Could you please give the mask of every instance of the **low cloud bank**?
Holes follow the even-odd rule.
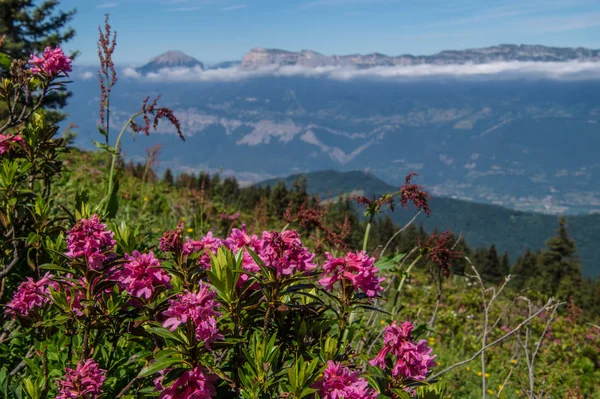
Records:
[[[440,65],[386,66],[363,69],[331,66],[327,67],[271,66],[258,69],[247,69],[236,67],[208,70],[203,70],[199,68],[185,68],[163,69],[158,72],[142,75],[132,68],[127,68],[123,71],[124,75],[131,78],[158,81],[202,82],[219,81],[234,81],[262,77],[322,77],[340,80],[365,79],[381,79],[404,80],[434,78],[465,78],[510,79],[526,78],[533,79],[571,80],[600,80],[600,62],[590,62],[570,61],[568,62],[503,62],[484,64]]]

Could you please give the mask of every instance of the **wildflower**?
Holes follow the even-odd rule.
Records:
[[[313,388],[318,389],[319,395],[322,399],[367,399],[376,398],[376,393],[371,389],[369,389],[368,382],[364,379],[359,377],[361,372],[357,371],[352,372],[349,368],[344,367],[338,362],[328,361],[326,370],[324,371],[322,379],[313,385]]]
[[[501,383],[498,387],[499,390],[502,390],[503,389],[503,385]]]
[[[184,226],[183,221],[180,221],[176,229],[165,232],[159,241],[159,246],[162,252],[172,252],[179,251],[182,245],[183,231]]]
[[[459,256],[459,252],[453,250],[450,245],[450,241],[452,240],[452,233],[448,231],[441,234],[432,234],[424,246],[424,247],[427,252],[426,259],[439,266],[444,272],[448,276],[450,272],[450,268],[452,260]]]
[[[18,134],[14,135],[9,134],[3,135],[5,134],[0,134],[0,154],[3,154],[11,149],[14,144],[20,143],[24,142],[23,138]]]
[[[248,236],[245,225],[242,225],[242,229],[233,228],[230,235],[224,242],[224,245],[235,253],[243,249],[242,258],[242,268],[247,271],[255,273],[260,272],[260,267],[255,262],[251,255],[245,248],[246,246],[257,253],[260,249],[260,242],[256,235]],[[241,274],[238,281],[239,286],[243,285],[250,277],[246,274]]]
[[[297,223],[302,227],[306,229],[315,229],[322,232],[322,236],[316,241],[315,246],[317,252],[319,252],[322,245],[326,243],[339,249],[346,250],[347,246],[344,240],[350,233],[350,225],[347,217],[343,223],[338,223],[337,228],[338,232],[334,232],[331,228],[325,226],[323,222],[326,210],[318,203],[309,208],[306,201],[301,204],[300,208],[296,214],[292,214],[291,203],[283,214],[283,219],[288,223]]]
[[[275,231],[271,232],[265,231],[262,235],[259,254],[266,266],[276,270],[278,278],[284,275],[292,275],[296,273],[300,273],[309,272],[317,267],[313,262],[314,254],[311,254],[306,247],[303,247],[298,234],[295,230],[287,230],[281,233]]]
[[[188,256],[194,253],[204,252],[198,260],[198,264],[205,269],[210,269],[210,255],[208,251],[213,252],[211,253],[216,254],[218,250],[223,244],[219,238],[213,237],[212,232],[208,232],[208,234],[199,241],[189,239],[184,243],[183,248],[183,254]]]
[[[489,374],[487,373],[485,373],[485,378],[489,378]]]
[[[467,366],[466,369],[466,371],[470,371],[471,370],[470,366]]]
[[[6,304],[5,313],[9,315],[29,316],[34,309],[39,308],[50,301],[50,286],[57,291],[58,285],[50,280],[54,277],[48,273],[36,283],[32,278],[28,277],[27,280],[21,283],[15,292],[12,300]]]
[[[102,393],[101,387],[106,379],[106,371],[99,368],[98,364],[92,359],[80,362],[74,370],[69,368],[66,369],[65,379],[57,381],[59,390],[59,393],[56,399],[66,399],[77,398],[95,399],[99,397]]]
[[[102,269],[106,260],[112,259],[115,255],[107,253],[113,249],[116,243],[113,237],[114,233],[110,230],[106,230],[106,225],[100,222],[98,215],[94,215],[88,219],[82,219],[78,221],[68,233],[67,242],[67,251],[66,255],[74,259],[84,257],[86,260],[89,268],[93,270],[98,270]]]
[[[193,228],[187,228],[187,230],[185,230],[189,233],[192,233],[194,231]]]
[[[480,376],[478,377],[482,376],[482,372],[477,372],[477,376]]]
[[[521,391],[520,393],[520,389],[519,391],[518,389],[514,392],[518,395],[520,395]]]
[[[405,184],[400,187],[401,199],[400,201],[402,206],[406,208],[409,201],[412,202],[417,209],[422,209],[428,217],[431,212],[428,204],[428,200],[431,199],[431,195],[422,189],[423,188],[419,185],[411,183],[411,178],[417,175],[417,173],[413,172],[406,176],[405,180]]]
[[[162,314],[168,318],[163,324],[163,328],[169,328],[172,332],[180,325],[190,322],[195,327],[196,339],[204,341],[208,348],[211,342],[224,337],[219,332],[216,322],[216,317],[222,315],[215,310],[220,306],[214,299],[216,296],[216,292],[210,290],[209,286],[200,282],[200,287],[197,293],[186,291],[177,295],[175,299],[169,301],[169,308]]]
[[[162,377],[156,386],[156,391],[162,391],[158,399],[209,399],[216,395],[215,384],[217,380],[217,376],[208,373],[208,370],[202,367],[197,367],[192,370],[184,372],[178,379],[174,381],[172,385],[166,388],[162,386]]]
[[[511,362],[513,364],[517,364],[517,360],[516,359],[512,359]]]
[[[32,67],[31,71],[35,74],[38,74],[42,72],[48,76],[53,76],[62,73],[67,74],[72,71],[72,67],[70,58],[66,56],[60,46],[53,49],[49,47],[46,47],[41,57],[36,56],[35,54],[31,54],[29,63]]]
[[[147,254],[142,254],[137,251],[133,251],[131,255],[124,256],[129,263],[124,264],[124,268],[119,274],[121,285],[131,295],[138,298],[143,298],[150,299],[158,287],[169,287],[170,275],[162,269],[160,263],[151,252]]]
[[[384,369],[386,368],[386,362],[385,358],[388,353],[395,357],[395,364],[392,370],[392,376],[395,378],[401,377],[407,379],[424,380],[430,368],[436,365],[434,358],[437,356],[430,356],[432,350],[428,345],[426,340],[415,341],[412,336],[413,324],[407,321],[398,326],[395,320],[391,326],[386,327],[384,334],[384,346],[375,358],[370,361],[371,366],[378,366]]]
[[[335,283],[343,279],[353,284],[355,290],[364,292],[369,297],[374,297],[384,290],[380,284],[386,278],[378,278],[377,274],[379,270],[374,266],[374,258],[368,256],[366,251],[357,251],[354,253],[347,253],[344,258],[334,258],[331,254],[327,253],[328,260],[323,264],[324,276],[318,283],[323,286],[328,290],[332,290]]]
[[[493,395],[495,393],[492,389],[488,389],[487,392],[488,394]]]

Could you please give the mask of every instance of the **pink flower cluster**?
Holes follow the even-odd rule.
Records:
[[[29,276],[26,281],[21,283],[15,292],[12,300],[7,303],[6,306],[5,313],[10,315],[29,316],[34,309],[39,308],[50,301],[50,287],[57,291],[58,287],[58,284],[52,281],[53,276],[47,273],[43,278],[36,282],[31,278]]]
[[[216,292],[211,290],[208,285],[201,282],[197,293],[186,291],[177,295],[175,299],[169,300],[169,308],[162,314],[168,318],[163,322],[163,327],[174,331],[179,325],[191,322],[195,328],[196,338],[204,341],[207,347],[214,341],[219,339],[223,339],[223,335],[219,333],[216,321],[216,317],[220,317],[220,313],[215,310],[221,305],[213,299],[216,297]]]
[[[394,321],[392,325],[386,327],[384,335],[384,346],[375,358],[370,361],[371,366],[378,366],[385,370],[386,366],[386,354],[392,354],[395,358],[395,363],[392,369],[392,377],[399,378],[417,380],[424,380],[430,368],[436,366],[434,359],[437,356],[431,356],[431,349],[426,340],[415,341],[412,336],[413,324],[407,321],[400,326]]]
[[[97,399],[102,393],[101,387],[106,379],[106,371],[99,368],[98,364],[92,358],[79,363],[75,369],[67,368],[64,379],[58,381],[59,394],[55,399],[78,399],[82,398],[91,399]]]
[[[315,269],[316,265],[312,262],[315,255],[310,253],[307,248],[303,246],[298,234],[295,230],[287,230],[281,233],[274,231],[270,232],[266,231],[263,232],[261,241],[259,255],[267,267],[274,268],[277,272],[277,276],[288,276],[297,273],[301,273],[308,272]]]
[[[72,258],[85,258],[90,269],[95,270],[102,270],[105,260],[110,260],[115,255],[106,252],[112,251],[116,243],[113,237],[114,233],[106,229],[106,225],[100,222],[98,215],[94,215],[89,219],[82,219],[77,222],[72,229],[68,231],[67,244],[67,251],[66,255]]]
[[[169,287],[170,275],[162,269],[159,261],[155,257],[153,252],[146,254],[142,254],[137,251],[133,251],[131,255],[124,256],[128,262],[124,264],[122,271],[118,273],[117,277],[120,281],[120,285],[124,289],[131,295],[138,298],[150,299],[158,287]]]
[[[375,399],[377,395],[375,391],[369,388],[368,383],[365,379],[359,377],[361,372],[357,371],[352,372],[349,368],[342,367],[340,362],[336,363],[332,361],[328,361],[327,367],[323,374],[323,378],[312,387],[318,390],[320,398],[325,399]]]
[[[210,255],[209,251],[214,254],[216,254],[218,250],[223,244],[222,240],[218,238],[213,236],[212,232],[208,232],[208,234],[199,241],[189,239],[184,243],[183,248],[183,253],[186,257],[194,253],[198,253],[204,251],[204,253],[200,256],[198,263],[202,268],[206,269],[210,269]]]
[[[21,143],[24,142],[23,138],[18,135],[5,134],[0,134],[0,154],[3,154],[11,149],[11,146],[17,143]]]
[[[374,266],[375,259],[369,256],[365,251],[348,252],[344,258],[334,258],[331,254],[327,253],[328,260],[323,264],[324,276],[318,283],[323,286],[328,290],[331,291],[336,282],[345,280],[351,283],[356,291],[361,291],[371,298],[376,296],[384,290],[380,283],[386,278],[378,278],[377,274],[379,270]]]
[[[234,228],[228,238],[224,241],[224,245],[229,249],[235,253],[244,248],[247,247],[255,252],[259,252],[261,245],[260,241],[256,235],[249,236],[246,232],[245,225],[243,225],[241,229]],[[256,263],[248,251],[244,250],[242,254],[242,268],[247,271],[255,273],[260,272],[260,268]],[[250,277],[246,274],[241,274],[237,285],[243,285]]]
[[[162,391],[158,399],[209,399],[216,395],[215,383],[218,379],[216,375],[210,374],[204,367],[197,367],[192,370],[184,372],[172,385],[166,388],[162,384],[162,378],[154,380],[156,386],[155,391]]]
[[[59,47],[54,48],[46,47],[41,57],[31,53],[29,64],[32,66],[31,70],[34,74],[38,74],[42,72],[48,76],[53,76],[62,73],[67,73],[72,71],[71,59],[64,54],[63,50]]]

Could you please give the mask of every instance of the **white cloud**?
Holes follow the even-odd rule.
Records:
[[[234,81],[259,77],[271,76],[280,77],[286,76],[313,77],[324,77],[339,80],[366,79],[386,79],[397,80],[439,78],[451,78],[474,79],[480,78],[505,80],[519,78],[566,80],[573,80],[600,79],[600,62],[590,62],[570,61],[568,62],[503,62],[483,64],[443,65],[424,65],[375,67],[364,69],[331,66],[323,67],[279,66],[270,66],[257,69],[248,69],[240,67],[236,67],[208,70],[203,70],[199,68],[185,68],[163,69],[158,72],[142,76],[130,67],[124,70],[124,76],[139,79],[146,79],[158,81]]]
[[[230,11],[242,9],[247,8],[247,5],[243,4],[238,4],[240,5],[234,5],[221,8],[220,11]]]
[[[110,2],[106,3],[98,4],[96,8],[100,9],[113,8],[117,7],[120,4],[116,2]]]
[[[96,75],[93,72],[87,71],[83,73],[82,73],[80,77],[83,80],[87,80],[91,79]]]
[[[188,6],[186,7],[180,7],[168,8],[167,11],[190,12],[188,11],[198,11],[202,9],[204,7],[198,6]]]

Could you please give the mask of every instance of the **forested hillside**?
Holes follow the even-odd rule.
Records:
[[[498,206],[441,197],[434,197],[431,201],[433,211],[429,217],[423,214],[416,219],[416,224],[422,224],[425,230],[430,233],[437,228],[450,229],[457,233],[461,233],[470,245],[480,247],[494,245],[501,252],[507,251],[513,262],[528,249],[533,251],[543,247],[545,240],[555,232],[559,216],[517,211]],[[345,196],[364,195],[368,197],[396,190],[397,188],[382,181],[372,174],[358,171],[351,172],[322,171],[300,175],[292,175],[282,180],[289,188],[299,176],[306,177],[307,191],[311,194],[317,194],[323,199]],[[600,236],[600,214],[568,216],[569,231],[577,245],[577,253],[581,261],[584,276],[596,277],[600,275],[600,251],[595,238]],[[411,216],[407,213],[388,213],[395,223],[402,225],[409,221]],[[259,185],[274,185],[279,179],[265,181]]]

